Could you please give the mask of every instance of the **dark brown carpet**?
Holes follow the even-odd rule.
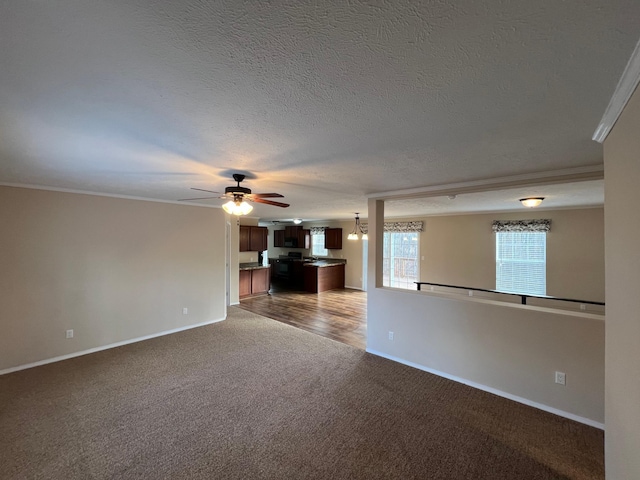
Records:
[[[357,349],[236,308],[230,308],[228,321],[0,377],[0,476],[4,479],[109,479],[132,478],[167,479],[378,479],[603,479],[603,432],[439,377],[374,356]]]

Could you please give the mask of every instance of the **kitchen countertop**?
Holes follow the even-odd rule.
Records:
[[[306,267],[316,267],[320,268],[333,266],[342,264],[346,264],[346,259],[320,259],[315,261],[309,262],[305,262],[303,266]]]
[[[250,270],[263,269],[270,268],[270,266],[266,266],[259,264],[256,262],[251,262],[249,263],[243,263],[239,264],[239,270]]]

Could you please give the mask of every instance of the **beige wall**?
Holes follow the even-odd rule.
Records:
[[[502,213],[475,215],[437,216],[425,218],[425,230],[420,237],[420,255],[425,258],[421,262],[420,277],[421,281],[490,289],[495,289],[495,236],[491,231],[492,220],[510,220],[544,218],[552,220],[551,230],[547,235],[547,295],[597,301],[604,301],[604,210],[600,208],[589,209],[534,211],[526,210],[516,213]]]
[[[606,429],[605,442],[607,479],[640,479],[640,374],[640,268],[640,217],[638,213],[637,198],[640,180],[640,92],[636,90],[606,141],[604,147],[605,166],[606,282],[607,312],[606,335]]]
[[[205,322],[225,318],[225,218],[222,210],[125,199],[18,188],[0,187],[0,329],[0,370]],[[74,329],[74,339],[65,339],[66,329]],[[188,315],[182,315],[183,306],[188,308]]]
[[[511,395],[600,424],[604,417],[604,323],[601,316],[571,312],[557,312],[537,307],[513,305],[460,297],[448,298],[413,291],[371,287],[382,284],[373,272],[380,261],[379,235],[369,230],[368,327],[367,350]],[[370,199],[368,218],[378,218],[382,203]],[[567,373],[567,385],[563,387],[554,383],[555,370]],[[427,230],[432,227],[433,218],[428,218]],[[388,338],[388,331],[394,331],[394,341]]]

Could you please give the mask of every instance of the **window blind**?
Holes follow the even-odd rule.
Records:
[[[540,295],[546,295],[546,231],[503,231],[496,233],[496,290],[507,292]]]

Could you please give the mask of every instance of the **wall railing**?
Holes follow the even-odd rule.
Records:
[[[516,296],[521,297],[521,304],[526,306],[528,298],[533,298],[559,301],[593,305],[605,306],[604,302],[591,301],[550,296],[544,295],[524,294],[507,292],[495,290],[470,287],[443,284],[428,282],[414,282],[417,286],[417,290],[421,292],[421,285],[425,285],[434,286],[472,291],[491,293],[496,294]]]

